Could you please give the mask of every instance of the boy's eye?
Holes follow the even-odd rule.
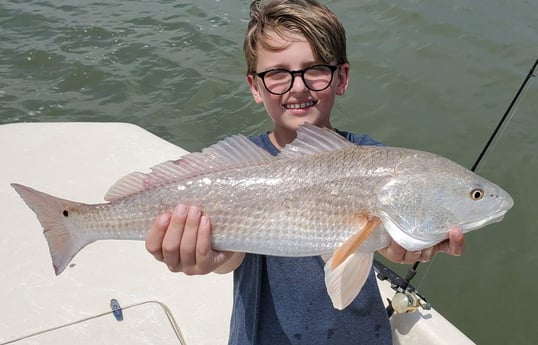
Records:
[[[287,71],[283,70],[274,70],[276,71],[271,71],[268,73],[267,73],[265,77],[270,79],[273,80],[278,80],[289,79],[290,75],[291,74]]]
[[[326,66],[314,66],[305,70],[305,76],[313,77],[315,78],[316,77],[329,75],[333,72]]]

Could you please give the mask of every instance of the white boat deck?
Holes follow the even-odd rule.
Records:
[[[118,123],[30,123],[0,125],[0,154],[3,162],[0,171],[0,197],[1,203],[0,232],[0,344],[93,344],[97,343],[140,344],[218,345],[227,343],[232,296],[232,276],[212,274],[204,276],[189,276],[171,273],[146,252],[143,241],[102,241],[91,244],[77,255],[65,272],[58,277],[54,275],[47,245],[36,217],[13,190],[9,183],[20,183],[63,198],[90,203],[102,202],[104,194],[115,181],[133,171],[147,171],[149,167],[166,160],[176,159],[186,151],[134,125]],[[435,310],[421,311],[393,316],[392,321],[396,344],[474,344]],[[117,321],[111,311],[110,302],[115,298],[123,309],[123,321]],[[393,293],[386,282],[380,282],[381,292],[391,299]]]

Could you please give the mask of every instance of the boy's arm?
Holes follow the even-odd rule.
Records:
[[[463,254],[465,250],[464,236],[462,231],[457,228],[449,230],[449,238],[446,240],[437,244],[432,247],[418,251],[407,251],[392,240],[390,245],[378,251],[381,254],[387,258],[387,259],[396,263],[407,264],[412,264],[418,261],[423,262],[431,261],[431,259],[437,252],[444,253],[455,256],[459,256]]]
[[[225,273],[232,271],[242,263],[244,257],[244,253],[216,251],[211,248],[211,226],[209,218],[202,215],[201,208],[194,206],[189,207],[179,204],[173,212],[160,215],[150,229],[146,239],[146,249],[158,260],[166,264],[171,272],[183,272],[189,275],[198,275],[212,272]]]

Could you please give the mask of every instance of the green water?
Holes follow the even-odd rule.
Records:
[[[245,67],[241,47],[248,14],[246,1],[203,0],[192,3],[185,1],[124,1],[92,2],[43,0],[39,2],[3,0],[0,4],[0,123],[55,121],[123,121],[137,124],[189,150],[197,150],[233,133],[253,134],[269,129],[270,124],[262,107],[253,103],[244,78]],[[333,114],[333,125],[359,133],[366,132],[390,145],[413,147],[442,154],[466,166],[471,166],[538,55],[538,1],[465,1],[461,0],[399,1],[334,1],[325,1],[341,18],[347,30],[349,56],[352,67],[351,84],[346,95],[338,99]],[[424,264],[414,282],[436,308],[478,344],[538,344],[538,330],[536,326],[534,288],[538,284],[537,177],[538,159],[538,82],[529,86],[514,116],[479,169],[479,173],[501,185],[513,195],[516,205],[503,222],[467,236],[467,253],[459,258],[438,256],[430,267]],[[393,265],[403,274],[407,268]]]

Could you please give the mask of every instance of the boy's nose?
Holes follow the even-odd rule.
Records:
[[[301,92],[309,88],[306,86],[301,73],[295,73],[293,76],[292,82],[292,86],[290,90],[290,92]]]

